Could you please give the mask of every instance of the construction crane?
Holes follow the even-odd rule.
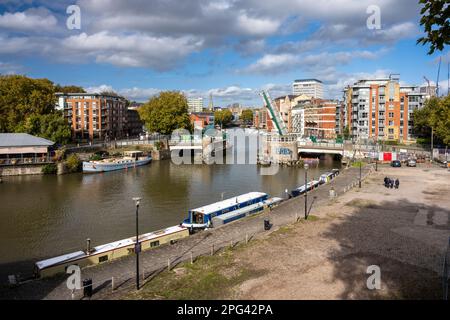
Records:
[[[270,97],[269,93],[266,91],[262,91],[260,94],[263,99],[265,107],[268,109],[270,118],[274,123],[277,129],[278,133],[282,136],[287,135],[287,131],[285,122],[282,118],[280,111],[278,110]]]

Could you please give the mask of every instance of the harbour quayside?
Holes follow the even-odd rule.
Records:
[[[188,218],[183,221],[182,226],[189,228],[190,230],[199,229],[203,229],[228,223],[233,221],[262,211],[268,208],[275,206],[280,203],[283,199],[274,197],[270,199],[268,194],[260,192],[251,192],[245,194],[194,209],[190,210]]]
[[[260,192],[250,192],[195,209],[189,210],[189,217],[183,221],[180,225],[145,234],[139,236],[139,241],[141,250],[145,250],[155,248],[167,243],[171,244],[183,238],[187,237],[196,229],[203,229],[220,226],[249,216],[261,213],[267,209],[271,209],[281,203],[284,199],[277,197],[269,198],[269,194]],[[121,240],[91,248],[89,239],[88,238],[86,250],[71,253],[36,262],[34,273],[35,278],[43,278],[64,272],[69,265],[75,264],[81,267],[85,267],[99,264],[120,258],[133,253],[137,240],[133,237]],[[306,187],[302,186],[292,191],[292,196],[295,197],[304,193],[306,189],[309,191],[323,184],[327,184],[339,174],[339,169],[333,169],[332,171],[321,175],[318,181],[315,180],[308,183]],[[131,152],[133,155],[137,152]]]
[[[126,169],[135,167],[145,165],[151,162],[152,158],[148,155],[144,155],[143,151],[125,151],[123,157],[119,157],[106,159],[95,161],[89,161],[83,162],[83,173],[96,173]]]

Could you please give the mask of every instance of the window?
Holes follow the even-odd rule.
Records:
[[[393,112],[389,112],[389,118],[393,118],[394,117],[394,113]]]
[[[158,247],[160,244],[159,240],[157,241],[151,242],[150,244],[150,248]]]
[[[99,257],[99,263],[102,263],[108,261],[108,255],[104,255],[104,256]]]
[[[388,131],[389,134],[394,134],[394,129],[393,128],[389,128]]]

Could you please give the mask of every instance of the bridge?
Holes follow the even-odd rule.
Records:
[[[329,154],[335,154],[339,155],[344,156],[344,144],[340,143],[326,142],[328,143],[317,143],[311,142],[299,141],[297,142],[298,148],[298,152],[301,153],[306,153]]]

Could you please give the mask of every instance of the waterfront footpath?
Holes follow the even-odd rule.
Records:
[[[337,179],[309,194],[310,201],[316,198],[311,210],[311,216],[307,224],[301,219],[304,209],[304,197],[299,197],[288,201],[268,213],[236,222],[221,228],[199,233],[172,246],[163,247],[143,253],[141,265],[145,273],[143,277],[147,283],[140,292],[135,293],[134,280],[135,261],[133,256],[114,262],[83,270],[82,278],[92,278],[94,282],[94,299],[115,299],[119,298],[146,299],[176,298],[255,299],[347,299],[396,298],[440,298],[442,262],[450,233],[449,216],[450,199],[444,196],[450,192],[447,170],[433,167],[403,168],[379,167],[378,173],[370,166],[366,166],[362,173],[364,180],[362,189],[358,189],[359,168],[351,168],[343,171]],[[66,276],[23,284],[17,288],[1,290],[1,298],[30,299],[72,299],[71,292],[65,287]],[[367,267],[377,264],[381,270],[382,285],[380,290],[367,290]],[[401,180],[400,189],[385,189],[381,182],[386,175]],[[263,220],[269,217],[274,226],[269,232],[263,230]],[[229,278],[238,280],[228,282],[232,289],[218,285],[213,289],[218,280],[225,280]],[[339,197],[330,201],[329,192],[332,186]],[[223,272],[223,277],[209,277],[215,272]],[[76,292],[73,298],[79,299],[81,292]],[[195,267],[190,267],[191,253]],[[211,286],[205,286],[205,281],[212,282]],[[300,223],[295,223],[296,218],[301,218]],[[247,270],[242,277],[241,270]],[[196,256],[206,256],[197,260]],[[161,289],[161,281],[166,286]],[[168,266],[173,271],[167,272]]]

